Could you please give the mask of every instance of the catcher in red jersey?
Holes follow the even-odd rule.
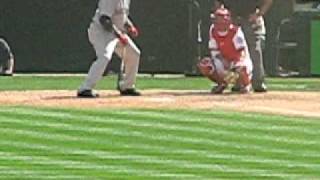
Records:
[[[199,62],[198,67],[201,73],[217,84],[217,86],[213,87],[211,91],[214,94],[221,94],[227,88],[229,83],[236,83],[240,85],[240,93],[249,93],[251,90],[251,80],[253,67],[249,52],[247,43],[245,39],[244,34],[240,27],[232,24],[230,11],[224,8],[220,8],[215,11],[213,23],[210,28],[209,35],[209,45],[210,57],[205,57]]]

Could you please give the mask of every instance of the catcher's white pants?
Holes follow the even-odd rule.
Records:
[[[86,90],[90,90],[94,88],[99,80],[103,78],[103,74],[107,66],[111,59],[114,52],[121,58],[124,63],[125,69],[124,81],[120,85],[120,89],[123,90],[130,88],[134,88],[138,71],[140,58],[140,51],[130,37],[128,36],[129,43],[125,46],[116,38],[114,34],[105,31],[100,25],[92,22],[88,31],[89,40],[93,46],[95,50],[97,58],[95,62],[92,64],[88,74],[84,82],[78,91]]]
[[[219,75],[219,76],[223,77],[225,76],[227,71],[228,71],[230,67],[231,69],[231,65],[230,61],[225,60],[221,58],[215,58],[213,62],[214,64],[215,70]],[[244,59],[239,61],[232,66],[237,67],[246,67],[247,75],[248,73],[250,80],[252,76],[253,66],[252,62],[250,58],[246,58]]]

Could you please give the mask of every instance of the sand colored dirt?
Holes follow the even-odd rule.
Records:
[[[187,109],[222,109],[249,112],[257,112],[277,114],[306,117],[316,117],[320,118],[320,93],[312,92],[277,92],[275,91],[262,94],[254,94],[242,95],[236,94],[212,95],[205,91],[184,91],[162,90],[148,90],[143,92],[142,90],[143,96],[139,97],[120,97],[117,91],[99,91],[101,97],[97,99],[80,99],[75,96],[75,91],[4,91],[0,92],[0,101],[1,105],[23,105],[49,107],[64,107],[87,108],[148,108]]]

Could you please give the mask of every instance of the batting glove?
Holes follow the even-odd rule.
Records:
[[[138,37],[139,36],[139,32],[137,28],[134,26],[132,26],[128,28],[128,31],[130,34],[131,35],[134,37]]]
[[[129,40],[128,41],[128,37],[124,34],[120,34],[118,37],[119,41],[124,45],[127,45]]]

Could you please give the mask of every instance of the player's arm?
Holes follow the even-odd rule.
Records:
[[[127,20],[125,24],[125,27],[132,36],[135,37],[139,36],[139,32],[135,25],[134,24],[129,16],[128,16]]]
[[[111,32],[113,31],[113,23],[110,16],[102,14],[99,19],[99,21],[102,26],[106,31]]]
[[[263,0],[261,6],[259,8],[260,11],[257,13],[258,16],[262,16],[266,14],[269,10],[271,7],[273,3],[273,0]]]
[[[260,1],[262,2],[260,6],[259,5],[259,10],[250,15],[249,20],[251,22],[256,22],[258,18],[265,15],[271,7],[273,3],[273,0],[264,0]]]
[[[212,61],[219,60],[217,59],[221,60],[223,59],[223,58],[219,49],[215,48],[209,48],[210,58],[211,56]]]
[[[105,15],[101,15],[99,19],[100,24],[102,25],[105,30],[109,32],[114,33],[116,37],[120,40],[121,43],[125,45],[128,44],[128,40],[127,36],[123,33],[113,24],[112,20],[109,16]]]
[[[222,59],[220,51],[218,48],[217,42],[216,41],[214,37],[213,39],[212,32],[213,34],[214,24],[213,24],[210,26],[209,35],[208,48],[211,59]]]
[[[117,1],[104,0],[100,0],[98,6],[100,17],[99,16],[99,21],[102,26],[106,31],[111,32],[113,31],[113,23],[111,18],[115,12],[115,10],[117,7],[119,2]]]
[[[247,46],[248,46],[246,41],[245,36],[241,28],[239,28],[236,34],[233,39],[233,43],[239,54],[239,55],[238,59],[235,59],[235,61],[240,61],[244,59],[247,55],[245,50]]]

